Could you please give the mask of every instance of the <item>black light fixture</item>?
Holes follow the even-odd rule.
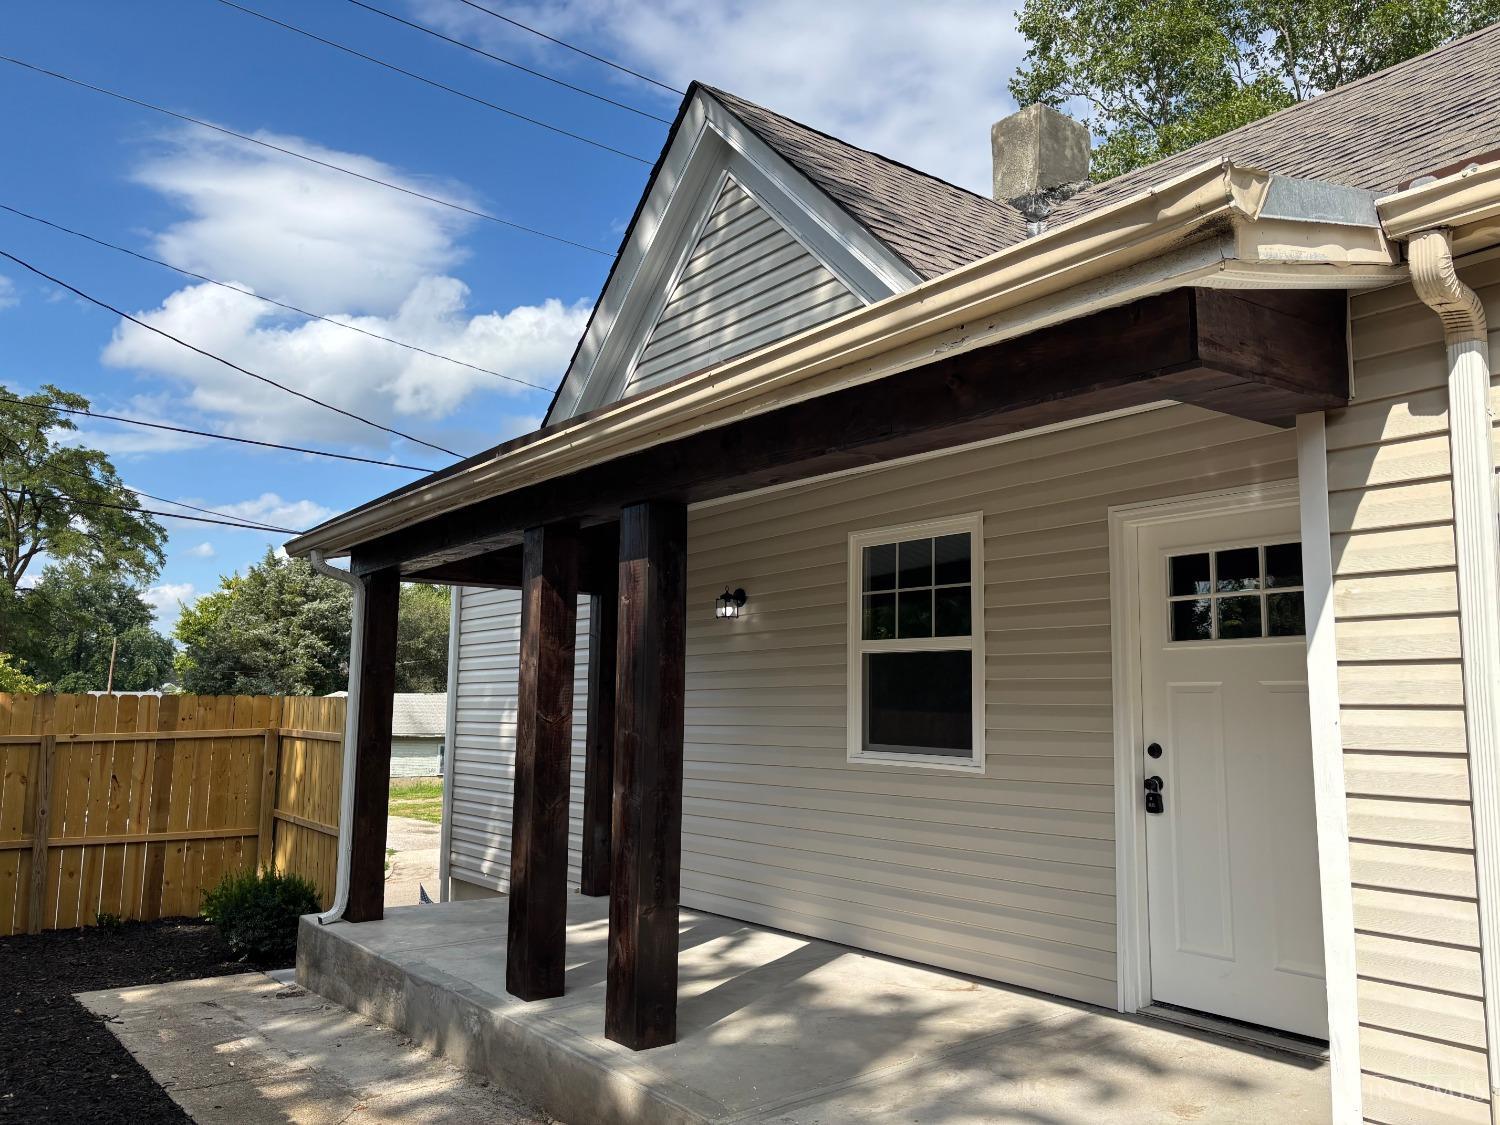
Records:
[[[721,618],[737,618],[748,597],[743,588],[737,588],[731,591],[727,586],[724,593],[716,599],[716,617]]]

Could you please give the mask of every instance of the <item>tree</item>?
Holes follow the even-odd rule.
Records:
[[[396,690],[403,692],[444,692],[447,686],[448,638],[450,619],[450,593],[448,587],[406,583],[401,589],[398,628],[398,655],[396,673]]]
[[[19,694],[35,694],[46,690],[47,685],[29,676],[12,662],[12,657],[6,653],[0,653],[0,692]]]
[[[1500,0],[1165,0],[1143,4],[1135,0],[1026,0],[1019,23],[1030,49],[1009,89],[1019,104],[1085,102],[1090,107],[1086,121],[1097,139],[1093,164],[1096,179],[1107,178],[1160,159],[1294,103],[1422,53],[1500,18]]]
[[[109,671],[112,648],[114,652],[113,687],[123,691],[159,689],[172,670],[174,645],[154,629],[152,608],[142,599],[139,587],[114,573],[94,569],[76,560],[48,566],[35,586],[17,598],[13,630],[6,642],[25,662],[33,675],[50,682],[53,691],[68,692],[103,691],[110,682]]]
[[[104,453],[65,442],[66,435],[77,428],[56,406],[87,411],[89,400],[48,384],[37,394],[18,397],[0,385],[0,585],[13,594],[38,557],[59,564],[78,561],[92,571],[111,572],[146,583],[155,577],[164,561],[165,530],[150,516],[140,511],[134,494],[121,481]],[[19,398],[24,405],[4,401]]]
[[[318,574],[306,561],[280,557],[270,550],[244,574],[222,578],[220,588],[182,610],[174,635],[182,645],[175,667],[180,686],[186,691],[207,694],[327,694],[347,687],[350,632],[351,592],[345,584]],[[448,591],[410,584],[402,588],[398,626],[397,689],[404,691],[442,691],[446,685]]]
[[[185,691],[206,694],[267,694],[324,695],[347,687],[351,596],[348,586],[317,573],[305,560],[278,557],[271,549],[244,574],[223,578],[220,588],[182,610],[174,634],[182,646],[175,668],[179,684]]]

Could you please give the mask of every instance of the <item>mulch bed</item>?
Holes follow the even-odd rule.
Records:
[[[74,993],[241,973],[252,967],[236,959],[212,926],[197,920],[176,919],[123,925],[115,929],[86,928],[0,938],[0,1120],[34,1122],[182,1123],[190,1120],[117,1040],[104,1023],[71,998]]]

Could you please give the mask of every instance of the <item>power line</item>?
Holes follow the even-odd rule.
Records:
[[[438,197],[311,156],[207,121],[184,114],[6,55],[0,55],[0,60],[44,76],[203,128],[291,157],[481,219],[608,258],[613,259],[616,253],[506,219],[493,214]]]
[[[550,388],[510,375],[485,368],[319,314],[195,272],[49,220],[7,204],[0,202],[0,209],[39,224],[146,262],[172,270],[178,274],[220,287],[256,299],[297,314],[356,332],[437,359],[539,390],[550,391]]]
[[[60,405],[31,403],[20,399],[0,395],[0,403],[41,411],[51,411],[205,438],[305,454],[381,467],[428,473],[438,471],[430,467],[416,466],[317,449],[290,445],[224,434],[116,415],[66,407]]]
[[[361,0],[347,0],[358,7],[472,52],[540,79],[629,112],[669,125],[672,121],[651,112],[623,102],[490,52],[477,46],[447,35],[435,29],[376,7]]]
[[[626,66],[543,32],[538,29],[470,0],[459,0],[464,4],[522,30],[617,70],[659,87],[674,94],[683,95],[684,91]]]
[[[273,530],[278,532],[296,535],[300,532],[233,520],[194,516],[139,507],[98,501],[85,500],[55,491],[50,491],[50,495],[81,506],[138,513],[175,519],[214,524],[252,530]],[[1,492],[24,499],[24,494],[18,490],[0,487]]]
[[[229,0],[217,0],[220,4],[366,61],[439,90],[449,93],[507,116],[604,151],[649,166],[653,161],[583,134],[577,133],[451,86],[349,46]]]
[[[384,432],[461,459],[462,454],[379,423],[266,377],[205,350],[148,323],[45,272],[28,262],[4,250],[0,250],[0,256],[8,260],[89,302],[187,349],[293,396]]]

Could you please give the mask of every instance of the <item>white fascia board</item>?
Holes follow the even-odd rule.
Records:
[[[917,285],[921,280],[906,264],[708,94],[700,91],[688,109],[617,265],[564,380],[549,421],[556,422],[612,402],[622,394],[639,353],[728,174],[776,219],[866,305]]]

